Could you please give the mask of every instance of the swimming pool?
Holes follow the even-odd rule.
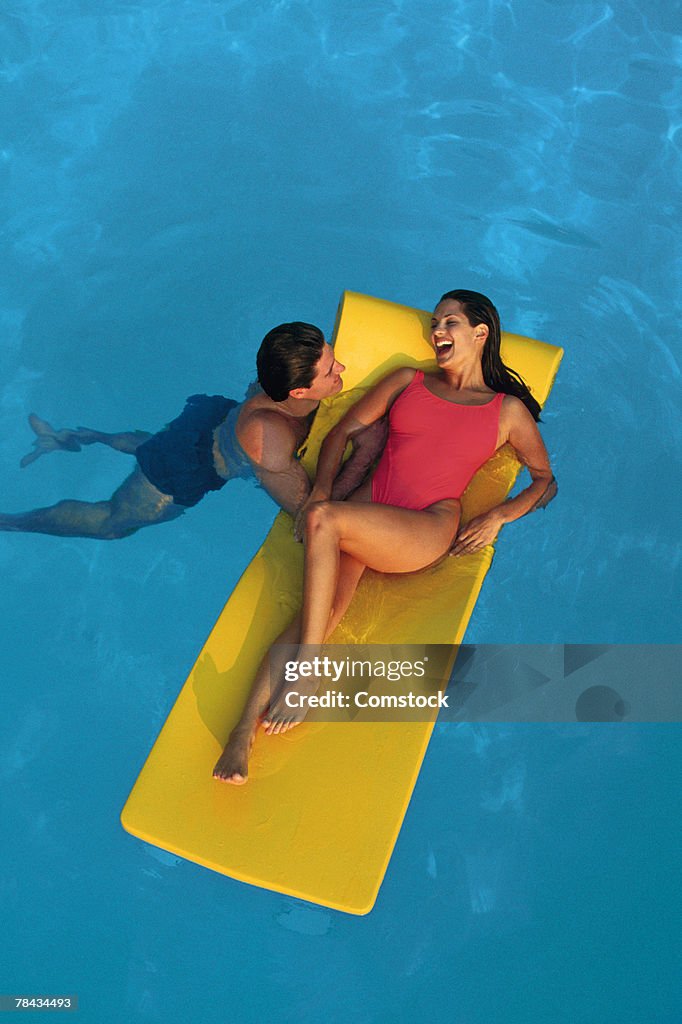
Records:
[[[124,456],[101,448],[51,456],[20,472],[18,462],[31,443],[24,416],[33,410],[59,425],[85,424],[105,430],[158,427],[178,413],[187,394],[209,390],[240,397],[252,374],[254,348],[269,325],[289,319],[311,320],[329,331],[344,286],[424,308],[450,287],[467,286],[491,293],[508,328],[565,346],[566,353],[543,426],[562,490],[549,511],[507,528],[467,636],[479,642],[675,642],[678,638],[679,353],[673,319],[679,300],[679,27],[669,4],[382,3],[87,2],[7,2],[2,17],[4,271],[1,289],[3,512],[108,494],[129,467]],[[235,883],[134,841],[118,826],[119,809],[211,625],[273,516],[268,498],[239,480],[174,522],[112,544],[0,533],[5,633],[1,665],[5,706],[0,754],[5,835],[2,898],[10,954],[2,992],[78,992],[85,1022],[260,1019],[317,1021],[580,1022],[673,1022],[681,1013],[673,981],[677,843],[671,826],[681,750],[677,726],[440,726],[436,731],[377,906],[369,918],[355,920]]]

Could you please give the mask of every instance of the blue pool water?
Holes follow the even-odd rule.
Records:
[[[478,642],[670,643],[679,640],[680,375],[679,314],[681,93],[679,4],[512,0],[350,0],[138,0],[5,0],[0,15],[2,266],[0,285],[2,511],[22,510],[68,497],[106,498],[131,466],[125,456],[96,447],[18,467],[32,440],[25,416],[33,410],[57,425],[155,429],[178,413],[187,394],[205,391],[240,397],[252,376],[254,351],[266,328],[286,319],[309,319],[330,332],[340,291],[345,287],[428,309],[445,289],[470,286],[492,294],[508,328],[562,345],[567,350],[543,428],[561,486],[551,509],[506,528],[467,637]],[[375,910],[361,920],[245,886],[146,846],[121,831],[117,815],[202,642],[272,518],[273,504],[250,484],[238,480],[174,522],[113,543],[0,533],[3,716],[1,724],[3,993],[78,993],[82,1022],[436,1021],[451,1024],[677,1024],[682,1015],[675,971],[679,925],[676,803],[682,746],[677,725],[438,726]]]

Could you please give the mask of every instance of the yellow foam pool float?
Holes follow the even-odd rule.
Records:
[[[301,603],[302,547],[294,541],[291,518],[281,512],[223,609],[135,783],[121,815],[123,828],[149,843],[234,878],[349,913],[366,914],[374,905],[433,730],[433,721],[359,721],[306,723],[281,736],[256,735],[248,784],[238,788],[212,779],[212,769],[241,711],[259,663],[269,646],[296,613]],[[460,644],[493,555],[492,546],[470,556],[444,559],[438,566],[414,575],[384,576],[367,570],[349,610],[330,643],[395,644]],[[312,475],[323,436],[363,391],[395,367],[411,365],[430,371],[436,367],[429,341],[430,313],[347,291],[341,298],[334,334],[336,357],[346,365],[343,393],[320,406],[302,462]],[[525,379],[541,406],[547,399],[563,353],[558,347],[504,332],[501,358]],[[462,499],[464,521],[503,501],[521,468],[507,445],[478,471]]]

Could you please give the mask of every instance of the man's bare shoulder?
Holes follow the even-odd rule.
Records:
[[[283,437],[290,437],[295,441],[297,433],[296,420],[279,408],[277,403],[267,396],[261,393],[246,400],[242,405],[236,425],[236,429],[239,441],[243,444],[242,438],[246,438],[252,434],[259,434],[264,430]]]
[[[237,440],[248,457],[258,466],[276,472],[285,468],[293,457],[299,442],[295,423],[290,416],[278,411],[274,402],[266,396],[256,396],[245,402],[239,415],[235,428]]]

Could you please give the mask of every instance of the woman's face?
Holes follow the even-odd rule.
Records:
[[[472,327],[463,311],[461,303],[457,300],[447,299],[440,303],[434,311],[431,323],[431,342],[434,348],[438,365],[443,367],[453,360],[472,355],[480,355],[488,334],[488,327],[482,323]]]

